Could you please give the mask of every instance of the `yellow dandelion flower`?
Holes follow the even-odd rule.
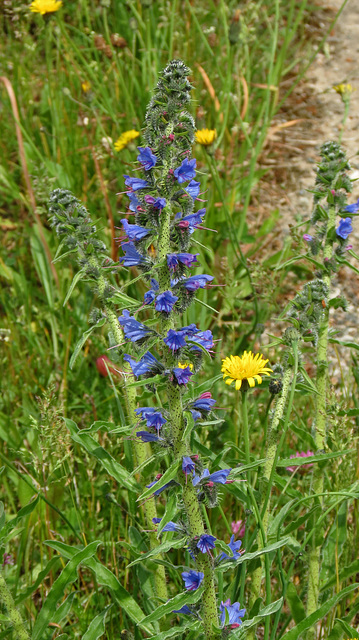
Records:
[[[181,363],[179,361],[178,366],[179,368],[184,369],[188,366],[190,369],[190,371],[193,371],[194,368],[192,363],[189,362]]]
[[[81,85],[82,90],[84,93],[88,93],[90,91],[91,87],[91,83],[88,81],[84,81]]]
[[[58,11],[62,6],[62,1],[58,0],[34,0],[30,6],[30,10],[35,13],[39,13],[42,15],[44,15]]]
[[[351,84],[348,84],[342,83],[340,84],[332,86],[334,90],[341,96],[343,100],[348,99],[351,94],[355,89],[353,88]]]
[[[197,130],[195,133],[195,138],[197,142],[203,146],[210,146],[214,141],[217,137],[217,131],[215,130],[210,130],[206,128],[205,129]]]
[[[235,381],[235,389],[240,390],[243,380],[247,380],[250,387],[254,387],[256,380],[258,384],[262,384],[262,379],[261,375],[265,375],[270,376],[271,369],[265,366],[269,360],[264,360],[262,354],[258,354],[254,355],[251,351],[245,351],[241,357],[232,355],[222,360],[223,364],[221,370],[225,383],[229,385]]]
[[[114,144],[114,147],[116,151],[120,151],[124,148],[132,141],[137,138],[140,134],[138,131],[134,130],[128,130],[130,131],[123,132]]]

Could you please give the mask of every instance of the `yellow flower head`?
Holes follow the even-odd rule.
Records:
[[[195,138],[198,143],[204,146],[210,146],[214,141],[217,137],[217,131],[215,130],[210,130],[206,128],[205,129],[197,130],[195,133]]]
[[[39,13],[42,15],[44,15],[58,11],[62,6],[62,1],[58,0],[34,0],[30,6],[30,10],[35,13]]]
[[[90,91],[91,87],[91,83],[88,81],[84,81],[81,85],[82,90],[84,93],[88,93]]]
[[[128,130],[130,131],[123,132],[118,139],[114,144],[114,147],[116,151],[120,151],[124,148],[133,140],[137,138],[140,134],[138,131],[134,130]]]
[[[341,96],[343,100],[348,99],[353,91],[355,90],[352,86],[351,84],[345,84],[344,83],[333,86],[333,89]]]
[[[183,363],[180,363],[179,361],[178,366],[179,368],[184,369],[188,366],[190,369],[190,371],[193,371],[194,368],[192,363],[187,362]]]
[[[241,357],[232,355],[222,360],[223,364],[221,370],[225,383],[229,385],[235,380],[235,389],[238,390],[241,388],[243,380],[247,380],[250,387],[254,387],[256,380],[260,385],[262,382],[262,374],[269,376],[272,369],[266,367],[268,360],[264,360],[262,354],[258,354],[254,355],[251,351],[245,351]]]

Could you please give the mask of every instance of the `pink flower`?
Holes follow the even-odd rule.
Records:
[[[313,467],[313,463],[308,463],[310,464],[299,465],[295,465],[287,467],[286,466],[286,470],[292,472],[292,473],[298,469],[299,469],[299,472],[304,473],[309,470]],[[304,458],[313,456],[315,454],[311,451],[309,450],[306,452],[298,452],[295,454],[290,455],[290,459],[297,458]]]
[[[237,520],[239,521],[232,521],[231,526],[232,531],[234,534],[238,534],[239,537],[243,537],[245,532],[245,523],[241,520]]]

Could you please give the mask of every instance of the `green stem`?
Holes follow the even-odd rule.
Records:
[[[265,539],[267,536],[270,511],[270,498],[274,475],[275,467],[278,456],[287,428],[294,398],[295,384],[298,367],[298,361],[297,344],[293,342],[294,361],[294,373],[292,387],[291,383],[293,370],[291,366],[288,366],[283,377],[283,385],[281,393],[277,401],[268,437],[267,452],[263,475],[263,482],[268,485],[262,507],[262,523]],[[262,565],[254,571],[251,584],[251,590],[249,600],[250,609],[260,595],[262,576]],[[286,415],[285,423],[282,430],[282,437],[278,446],[278,427],[283,416],[287,401],[290,388],[291,392]],[[256,542],[259,548],[262,548],[263,538],[258,530]]]
[[[327,358],[329,323],[329,308],[327,305],[323,310],[318,330],[317,359],[317,369],[316,384],[317,390],[315,416],[314,431],[313,435],[317,451],[323,450],[325,445],[327,416],[326,415],[327,383]],[[320,544],[316,544],[315,535],[313,535],[312,544],[309,553],[308,576],[308,590],[306,612],[307,617],[317,609],[319,593],[320,555],[321,549]],[[335,207],[330,207],[326,239],[323,252],[323,260],[332,258],[333,244],[331,238],[332,232],[336,222],[336,212]],[[324,475],[318,466],[315,472],[313,483],[313,492],[318,495],[318,499],[323,506]],[[315,628],[310,628],[307,634],[307,640],[313,640],[317,637]],[[328,297],[330,292],[330,273],[328,272],[324,275],[323,280],[328,287]],[[312,528],[315,532],[315,520]]]
[[[121,344],[124,340],[124,336],[116,314],[114,309],[110,303],[104,303],[104,309],[116,344]],[[163,565],[156,565],[154,575],[156,595],[161,601],[166,602],[168,598],[165,571]],[[124,384],[128,418],[131,423],[135,423],[138,419],[135,413],[136,405],[136,388]],[[134,445],[137,466],[141,467],[150,456],[150,450],[149,445],[135,440]],[[154,500],[149,500],[143,505],[145,517],[146,526],[149,531],[153,530],[153,518],[157,517],[156,505]],[[99,296],[102,296],[106,286],[106,279],[101,275],[98,281],[98,288]],[[149,537],[151,549],[153,549],[159,544],[155,532],[150,532]],[[131,373],[130,366],[124,363],[123,368],[126,373]]]
[[[4,604],[7,610],[9,618],[14,630],[14,632],[18,640],[30,640],[30,636],[27,632],[20,614],[17,609],[14,602],[12,595],[7,586],[5,579],[3,575],[3,572],[0,568],[0,599]]]

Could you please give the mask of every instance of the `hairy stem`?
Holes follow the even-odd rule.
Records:
[[[20,614],[17,609],[14,602],[12,595],[7,586],[5,579],[3,575],[3,572],[0,568],[0,599],[4,604],[7,610],[10,621],[13,627],[14,632],[16,637],[20,640],[30,640],[30,636],[27,632]]]

